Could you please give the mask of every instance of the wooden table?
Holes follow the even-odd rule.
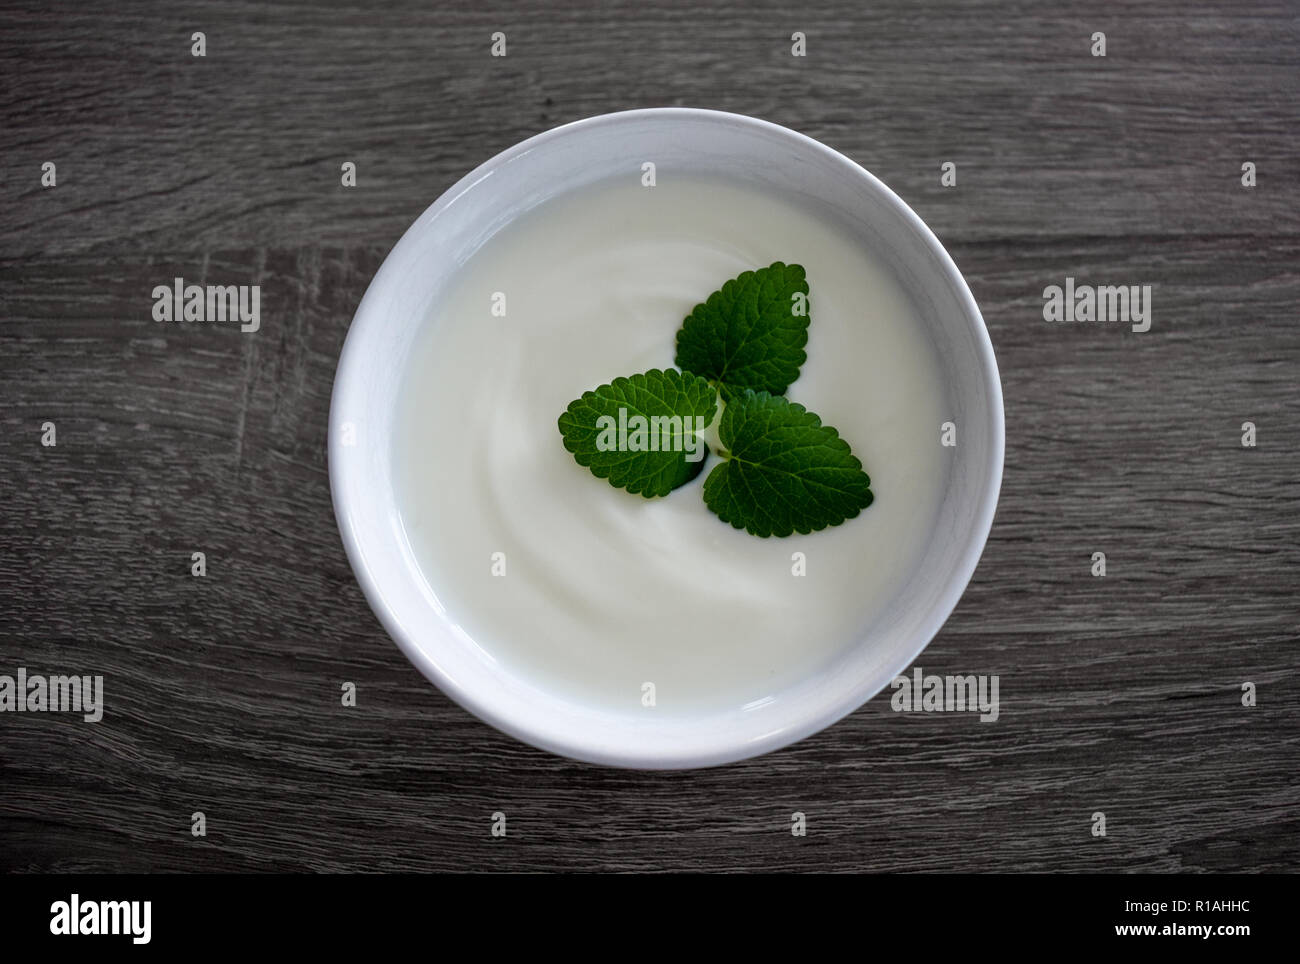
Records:
[[[9,5],[0,28],[3,176],[0,182],[0,672],[104,674],[106,713],[95,725],[70,714],[0,713],[0,869],[17,870],[827,869],[832,870],[1281,870],[1300,865],[1300,698],[1297,693],[1300,400],[1300,7],[1293,3],[1031,5],[829,1],[792,13],[768,3],[711,6],[650,2],[411,4],[389,14],[358,4],[164,4],[120,0],[94,14]],[[882,697],[816,737],[760,759],[704,772],[628,773],[569,762],[514,742],[468,715],[420,677],[378,625],[349,571],[331,510],[324,452],[332,372],[354,307],[387,251],[418,214],[465,171],[526,136],[573,119],[632,106],[705,106],[756,115],[805,132],[856,159],[900,193],[947,244],[983,309],[1002,368],[1008,444],[1002,499],[984,558],[961,604],[919,662],[927,673],[999,674],[1002,717],[990,725],[967,713],[895,713]],[[153,322],[151,289],[174,278],[262,286],[261,331]],[[1069,276],[1081,283],[1153,285],[1152,328],[1044,322],[1042,289]],[[492,812],[508,814],[508,837],[491,837]],[[493,32],[507,34],[507,56],[489,55]],[[807,814],[807,837],[790,834],[793,811]],[[192,552],[206,553],[207,577],[191,576]],[[357,684],[357,707],[341,706],[344,681]],[[793,32],[806,33],[807,57],[791,56]],[[357,165],[356,188],[339,183],[345,161]],[[1106,576],[1091,575],[1093,552],[1107,554]],[[1242,446],[1244,421],[1257,424],[1256,447]],[[956,187],[939,183],[946,161],[956,164]],[[205,57],[192,57],[193,31],[205,33]],[[1106,33],[1106,57],[1092,56],[1094,32]]]

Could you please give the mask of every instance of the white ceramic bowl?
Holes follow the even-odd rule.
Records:
[[[386,258],[358,308],[340,359],[331,404],[328,460],[334,506],[348,557],[370,604],[391,636],[421,672],[471,713],[525,742],[575,759],[626,767],[683,768],[723,764],[786,746],[833,723],[871,698],[914,661],[952,612],[976,567],[994,516],[1003,466],[1004,418],[998,369],[982,316],[953,260],[917,215],[880,181],[849,159],[808,137],[757,119],[709,110],[666,108],[610,113],[558,127],[509,148],[462,178],[419,217]],[[893,270],[915,303],[940,362],[958,442],[951,455],[938,524],[916,572],[878,617],[867,637],[832,670],[802,682],[762,705],[708,720],[624,715],[572,704],[516,677],[462,638],[432,601],[402,529],[395,501],[391,453],[399,381],[419,330],[457,271],[490,236],[524,212],[550,198],[638,167],[642,158],[654,158],[659,168],[720,175],[786,195],[844,225]]]

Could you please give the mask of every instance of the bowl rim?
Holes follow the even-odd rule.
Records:
[[[974,339],[985,390],[993,413],[983,499],[975,510],[972,534],[955,561],[952,575],[895,676],[911,665],[941,630],[965,592],[986,546],[999,498],[1005,458],[1005,410],[999,370],[986,323],[965,280],[947,250],[921,218],[888,186],[846,155],[798,131],[748,115],[705,108],[653,107],[603,113],[566,123],[524,139],[483,162],[450,186],[407,228],[380,265],[356,309],[341,350],[331,394],[327,444],[331,500],[347,559],[368,603],[386,631],[412,664],[447,696],[482,721],[527,744],[577,761],[633,769],[692,769],[733,763],[789,746],[836,723],[879,694],[891,680],[873,688],[865,686],[793,723],[752,739],[738,738],[725,748],[671,747],[649,755],[642,751],[618,752],[594,737],[586,742],[556,736],[511,715],[498,699],[467,688],[441,668],[408,632],[388,605],[358,543],[351,506],[345,504],[340,480],[348,470],[340,440],[345,419],[340,401],[349,384],[361,331],[376,312],[380,283],[398,251],[433,218],[484,177],[538,147],[581,130],[615,126],[640,119],[693,120],[747,127],[788,139],[866,183],[920,237],[959,300]]]

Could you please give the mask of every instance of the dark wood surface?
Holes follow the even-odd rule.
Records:
[[[1294,3],[941,4],[844,0],[809,5],[632,3],[500,4],[216,4],[6,5],[0,21],[0,485],[0,673],[103,673],[108,709],[98,725],[59,714],[0,714],[0,870],[731,869],[1285,871],[1300,865],[1300,699],[1297,695],[1300,423],[1300,8]],[[1009,440],[1002,500],[984,559],[960,606],[919,662],[927,672],[1000,674],[1002,719],[983,725],[971,714],[898,714],[879,698],[822,734],[760,759],[705,772],[636,773],[576,764],[521,745],[472,718],[422,679],[384,634],[352,578],[332,515],[323,449],[334,365],[355,305],[385,254],[411,221],[462,173],[525,136],[584,115],[657,104],[703,106],[754,114],[815,136],[860,162],[900,192],[951,249],[985,314],[1002,368]],[[263,285],[262,331],[176,330],[151,321],[151,287],[177,277]],[[1094,283],[1154,285],[1152,331],[1042,322],[1042,289],[1069,276]],[[207,553],[208,577],[190,577],[190,552]],[[488,56],[492,31],[507,33],[508,56]],[[489,816],[506,812],[510,835],[494,841]],[[340,187],[339,166],[357,163],[358,187]],[[957,163],[958,186],[940,187],[939,165]],[[789,55],[794,30],[807,32],[808,57]],[[1258,423],[1258,447],[1241,447],[1244,420]],[[1089,575],[1092,552],[1108,554],[1108,576]],[[358,706],[341,707],[341,682],[357,683]],[[790,835],[792,811],[807,813],[808,836]],[[192,31],[206,32],[207,57],[190,56]],[[1089,55],[1092,32],[1106,32],[1107,57]],[[57,163],[57,187],[40,186],[42,162]],[[1257,164],[1258,186],[1241,186],[1242,162]],[[190,835],[192,812],[206,813],[207,837]],[[57,424],[57,447],[39,444],[44,421]],[[1258,706],[1241,706],[1244,681],[1257,684]],[[1107,837],[1092,836],[1093,812],[1106,813]]]

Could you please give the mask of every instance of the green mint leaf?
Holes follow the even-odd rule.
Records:
[[[677,335],[675,365],[718,384],[725,401],[742,394],[747,389],[781,395],[798,376],[800,367],[806,359],[809,320],[808,289],[804,267],[777,262],[766,268],[745,272],[722,286],[689,314]]]
[[[719,439],[730,454],[726,462],[715,467],[705,480],[703,496],[708,507],[724,521],[758,536],[788,536],[797,531],[804,534],[845,522],[873,503],[870,479],[837,431],[800,405],[765,393],[746,392],[726,405],[719,423]]]
[[[713,420],[717,407],[717,392],[706,379],[672,370],[655,370],[616,379],[572,401],[557,422],[566,449],[574,455],[576,461],[615,486],[648,498],[665,495],[699,475],[708,450],[702,432]]]

